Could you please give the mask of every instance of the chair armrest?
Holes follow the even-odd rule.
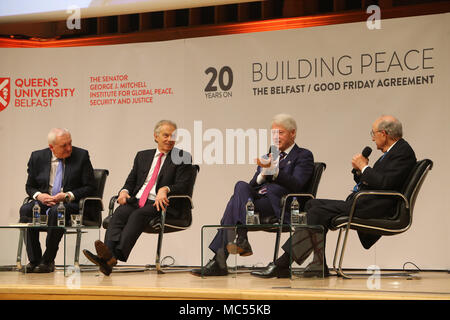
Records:
[[[286,207],[286,203],[288,198],[295,197],[307,197],[313,199],[314,199],[314,196],[312,194],[302,193],[291,193],[293,194],[288,194],[283,196],[280,201],[280,204],[282,208],[281,212],[280,221],[281,222],[280,224],[281,226],[284,222],[284,219]]]
[[[303,193],[292,193],[294,194],[290,194],[284,195],[281,199],[281,204],[280,204],[284,209],[284,207],[286,204],[287,199],[293,197],[308,197],[312,199],[316,198],[311,194]]]
[[[118,197],[117,195],[113,196],[112,196],[109,202],[109,206],[108,208],[109,208],[108,214],[110,217],[113,213],[116,201],[117,201]]]
[[[35,200],[31,197],[27,196],[23,201],[23,205],[33,201]]]
[[[79,209],[81,213],[84,213],[84,210],[86,202],[91,201],[100,202],[101,206],[101,211],[105,210],[104,209],[103,202],[102,203],[102,198],[96,197],[87,197],[80,199],[79,204]]]
[[[192,210],[194,208],[192,198],[190,196],[186,195],[173,195],[168,197],[169,200],[173,198],[184,198],[189,200],[191,207]]]
[[[397,197],[401,198],[404,202],[407,209],[409,209],[409,202],[407,198],[401,193],[396,191],[386,190],[381,191],[377,190],[363,190],[365,191],[360,191],[355,194],[350,211],[348,223],[350,224],[352,220],[356,207],[357,200],[362,197],[367,196],[388,196]]]

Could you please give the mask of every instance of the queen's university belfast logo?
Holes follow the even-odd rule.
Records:
[[[10,99],[10,78],[0,78],[0,111],[2,111],[8,106]]]

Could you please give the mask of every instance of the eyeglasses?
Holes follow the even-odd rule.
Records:
[[[379,132],[383,132],[385,130],[378,130],[374,132],[372,129],[370,132],[371,137],[373,138],[375,134],[375,133]]]

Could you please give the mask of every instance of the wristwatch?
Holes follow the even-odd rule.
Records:
[[[65,193],[65,196],[64,201],[68,203],[69,201],[70,203],[70,197],[69,193]]]

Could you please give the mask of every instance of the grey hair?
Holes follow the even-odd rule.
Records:
[[[177,125],[172,121],[168,120],[161,120],[155,125],[154,132],[157,135],[159,135],[161,127],[164,125],[170,125],[176,129],[177,129]]]
[[[288,130],[290,131],[295,130],[296,130],[297,133],[297,125],[295,120],[291,115],[285,114],[278,114],[273,117],[271,125],[277,124],[282,126]]]
[[[67,134],[70,135],[70,133],[68,129],[62,128],[52,128],[48,134],[48,144],[53,145],[57,137],[62,136]]]
[[[393,120],[389,120],[385,119],[380,122],[378,126],[378,130],[381,131],[385,131],[387,135],[394,139],[398,139],[402,138],[403,134],[402,125],[400,121],[394,118]]]

